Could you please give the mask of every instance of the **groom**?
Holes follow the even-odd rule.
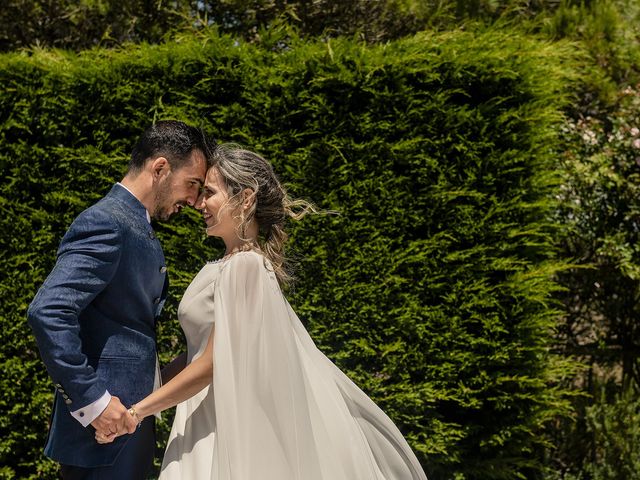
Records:
[[[152,467],[155,445],[153,417],[149,417],[137,427],[135,419],[126,408],[147,395],[159,385],[155,337],[155,323],[166,298],[168,282],[163,252],[150,223],[151,219],[165,220],[186,205],[194,206],[205,178],[210,146],[202,131],[178,121],[161,121],[147,129],[134,147],[126,176],[104,198],[77,217],[61,241],[55,266],[36,295],[28,310],[28,321],[34,332],[41,355],[56,388],[51,425],[44,453],[61,464],[62,477],[66,480],[92,479],[142,480]],[[106,446],[98,444],[95,437],[107,439],[125,432],[134,434],[120,436]]]

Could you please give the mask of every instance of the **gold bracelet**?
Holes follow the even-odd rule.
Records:
[[[137,427],[139,428],[142,422],[135,408],[135,405],[132,405],[128,410],[129,414],[136,419],[137,423]]]

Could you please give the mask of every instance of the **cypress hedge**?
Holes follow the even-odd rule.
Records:
[[[251,46],[225,36],[184,37],[162,45],[71,53],[45,50],[0,55],[0,248],[1,348],[0,478],[54,478],[56,466],[42,456],[53,390],[25,320],[26,307],[53,264],[59,240],[75,215],[104,195],[123,174],[131,147],[143,128],[157,119],[176,118],[204,127],[221,140],[238,142],[270,158],[291,192],[341,214],[315,216],[291,226],[291,256],[297,260],[298,286],[287,294],[319,346],[391,416],[409,440],[431,479],[500,479],[535,478],[540,472],[546,441],[545,426],[569,407],[558,380],[571,372],[571,365],[549,352],[558,311],[550,299],[557,287],[551,277],[561,265],[554,259],[553,238],[558,226],[547,220],[553,205],[555,129],[567,100],[573,52],[566,44],[547,44],[511,31],[422,35],[370,48],[350,39],[309,43],[275,32]],[[156,225],[168,260],[172,289],[158,330],[161,359],[164,363],[184,348],[175,312],[182,292],[203,263],[221,254],[220,244],[204,238],[201,219],[193,209],[174,221]],[[159,450],[171,415],[162,422]]]

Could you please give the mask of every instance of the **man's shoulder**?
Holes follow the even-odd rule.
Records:
[[[105,196],[97,202],[84,210],[76,218],[72,224],[111,224],[115,226],[119,223],[118,218],[122,216],[122,206],[108,196]]]
[[[135,224],[136,220],[133,214],[127,207],[111,195],[108,194],[76,216],[61,241],[61,248],[66,244],[75,242],[79,240],[87,240],[90,238],[98,239],[107,237],[115,239],[117,237],[123,238],[128,235],[130,231],[136,228]]]
[[[87,208],[76,217],[76,221],[84,222],[88,221],[101,223],[103,222],[121,226],[126,229],[137,223],[142,223],[141,220],[145,220],[143,224],[148,223],[145,218],[140,215],[123,197],[122,191],[116,184],[107,194],[94,204]]]

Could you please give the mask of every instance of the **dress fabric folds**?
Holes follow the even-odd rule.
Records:
[[[381,410],[317,348],[284,296],[268,261],[257,252],[241,252],[225,260],[205,265],[187,289],[178,309],[180,323],[188,340],[188,363],[204,351],[210,332],[214,328],[214,369],[212,385],[178,406],[162,467],[161,480],[211,479],[220,480],[426,480],[426,475],[401,433],[385,413]]]

